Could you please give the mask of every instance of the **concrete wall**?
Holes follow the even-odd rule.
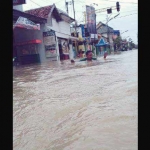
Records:
[[[17,5],[12,7],[14,8],[12,9],[18,10],[23,12],[23,5]]]
[[[56,47],[57,55],[59,55],[55,58],[51,58],[48,60],[55,60],[53,59],[57,60],[60,60],[59,49],[58,43],[58,39],[57,37],[68,39],[69,39],[69,36],[71,36],[70,28],[70,24],[64,21],[57,22],[55,18],[52,18],[52,26],[50,26],[50,18],[48,18],[47,21],[46,25],[45,23],[44,31],[50,30],[51,29],[57,32],[55,32],[56,34]]]
[[[19,28],[14,29],[14,32],[15,42],[18,43],[31,40],[36,39],[38,39],[42,41],[41,44],[37,44],[38,51],[40,55],[40,59],[41,63],[48,61],[48,60],[45,55],[45,49],[43,41],[43,30],[45,25],[43,24],[41,25],[40,26],[41,29],[39,30],[34,30]]]
[[[64,21],[60,21],[62,22],[59,22],[59,26],[60,32],[66,34],[71,35],[70,30],[70,24]]]
[[[106,26],[101,26],[101,27],[97,29],[97,33],[101,33],[99,34],[103,33],[108,32],[109,29],[109,32],[113,32],[113,29],[109,28]]]
[[[63,35],[68,35],[68,38],[70,34],[71,36],[70,29],[70,24],[64,21],[57,22],[56,19],[52,18],[52,26],[49,26],[50,22],[49,24],[49,18],[47,24],[45,25],[50,27],[48,28],[52,28],[51,29],[56,31],[56,32],[61,34],[63,38]]]

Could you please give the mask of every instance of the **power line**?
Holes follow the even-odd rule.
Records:
[[[130,11],[126,11],[120,12],[120,14],[128,12],[133,12],[138,10],[132,10]],[[104,15],[108,15],[106,14],[96,14],[97,16]]]
[[[133,13],[135,14],[124,15],[126,16],[117,17],[116,19],[128,16],[133,15],[138,13]]]
[[[48,0],[44,0],[46,3],[47,1],[47,3],[51,1]],[[55,2],[55,4],[56,4],[62,1],[62,0],[57,1],[59,2]],[[41,0],[42,2],[43,0]]]
[[[35,2],[31,0],[30,0],[31,2],[41,7],[45,7],[46,6],[42,6]],[[55,3],[55,4],[61,2],[62,0],[59,1]],[[49,5],[53,5],[54,4],[49,4]],[[45,3],[47,3],[46,1]],[[43,1],[44,0],[42,0],[42,1]]]
[[[30,1],[37,5],[41,7],[44,7],[40,5],[31,0]]]
[[[139,3],[131,2],[120,2],[120,3],[133,4],[137,4]],[[100,1],[109,2],[113,2],[113,3],[117,1],[106,0],[102,0]],[[83,3],[85,3],[85,1],[83,2],[79,0],[78,1],[78,2]],[[100,4],[99,2],[98,4]],[[101,5],[103,5],[102,3]]]
[[[119,2],[122,3],[126,3],[129,4],[127,3],[132,4],[137,4],[139,3],[129,2]],[[101,1],[112,2],[117,2],[115,1],[105,0],[101,0]]]

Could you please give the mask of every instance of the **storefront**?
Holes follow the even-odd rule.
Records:
[[[38,48],[39,46],[42,42],[40,38],[37,37],[40,36],[40,31],[38,30],[34,30],[22,28],[16,27],[13,31],[13,54],[15,58],[16,56],[16,61],[21,65],[36,63],[40,63],[39,49]]]
[[[69,59],[69,45],[68,40],[63,38],[57,37],[58,41],[58,46],[59,50],[60,60],[64,60]]]
[[[40,58],[38,48],[38,44],[42,43],[41,42],[40,40],[34,40],[32,41],[31,41],[23,43],[19,43],[15,45],[16,56],[14,56],[18,59],[18,63],[22,65],[28,64],[39,63],[40,63]]]
[[[108,48],[106,48],[110,45],[106,42],[105,41],[103,38],[99,38],[101,39],[99,40],[98,44],[94,45],[96,46],[96,54],[99,56],[103,56],[105,51],[109,52],[108,51]]]
[[[42,40],[42,36],[40,26],[40,24],[45,22],[47,20],[27,14],[17,10],[13,10],[13,57],[18,64],[22,65],[36,63],[40,63],[40,56],[39,52],[40,50],[40,46],[43,42]],[[33,21],[35,22],[32,22]]]

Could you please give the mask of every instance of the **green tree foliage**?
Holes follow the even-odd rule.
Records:
[[[121,36],[119,36],[115,39],[114,40],[114,44],[117,44],[117,47],[120,47],[121,46],[121,42],[122,40]]]

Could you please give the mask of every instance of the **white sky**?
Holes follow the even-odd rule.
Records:
[[[122,36],[124,38],[129,37],[126,39],[131,38],[135,44],[137,43],[138,23],[138,1],[136,0],[118,0],[118,1],[120,4],[120,15],[114,19],[113,19],[107,24],[115,30],[120,30],[121,33],[123,33]],[[85,5],[90,5],[93,3],[99,4],[94,6],[96,10],[113,6],[117,6],[116,5],[117,0],[74,0],[75,12],[76,19],[78,24],[83,23],[84,19],[84,17],[83,13],[85,10]],[[66,11],[65,2],[65,0],[30,0],[26,0],[26,4],[23,5],[23,11],[44,6],[50,5],[54,3],[55,3],[56,7],[64,11]],[[97,17],[96,18],[96,22],[103,21],[101,22],[106,23],[107,12],[102,12],[100,13],[96,13]],[[73,7],[72,5],[68,5],[69,17],[70,15],[73,19]],[[110,18],[118,14],[117,10],[115,9],[116,10],[112,10],[112,13]],[[71,0],[66,0],[67,2],[73,1]],[[123,32],[127,30],[129,31],[124,33]]]

